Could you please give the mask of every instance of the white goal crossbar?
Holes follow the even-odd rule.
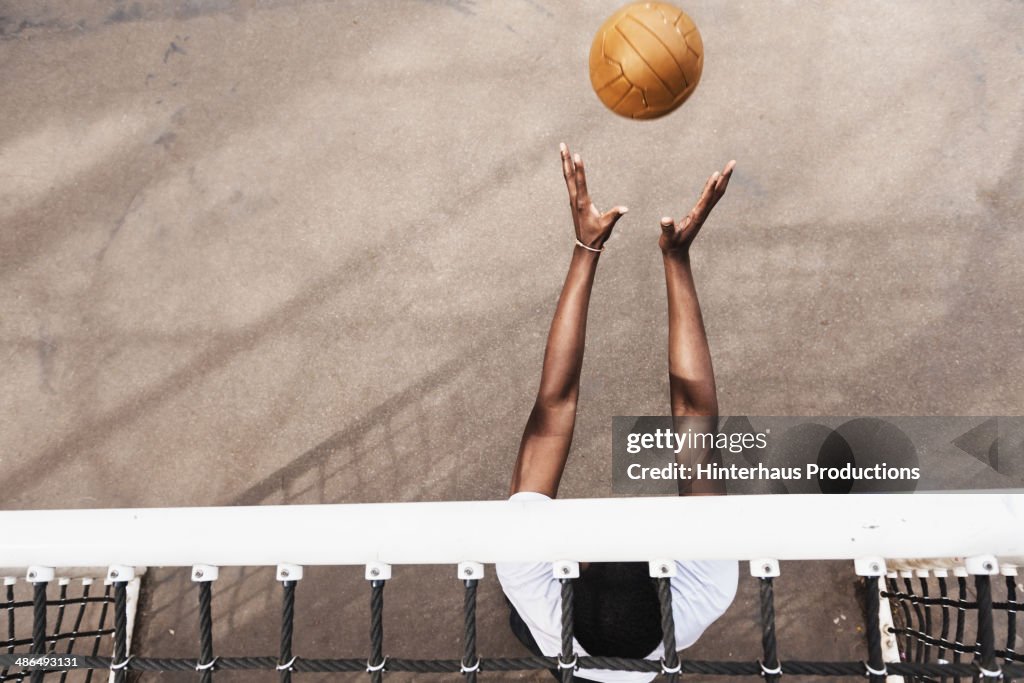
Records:
[[[943,558],[988,555],[1010,564],[1024,563],[1024,493],[993,493],[825,495],[763,495],[716,497],[660,497],[534,501],[488,501],[232,507],[0,511],[0,567],[51,566],[188,566],[202,563],[219,566],[315,565],[404,564],[453,564],[464,561],[487,563],[518,561],[636,561],[654,558],[751,560],[757,558],[788,560],[882,558]]]

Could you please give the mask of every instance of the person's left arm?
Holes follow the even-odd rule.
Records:
[[[718,415],[718,401],[710,351],[691,266],[691,245],[717,203],[724,195],[736,161],[730,161],[721,173],[716,172],[709,178],[697,203],[686,216],[676,222],[669,216],[662,219],[659,245],[663,253],[668,298],[669,328],[669,381],[674,430],[678,433],[717,433]],[[721,458],[716,449],[702,446],[684,448],[677,452],[677,462],[691,468],[701,465],[721,464]],[[678,479],[680,495],[698,494],[711,495],[726,493],[725,480],[703,479]]]

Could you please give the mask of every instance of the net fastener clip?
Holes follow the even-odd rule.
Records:
[[[964,559],[964,565],[970,575],[995,575],[999,573],[999,564],[997,559],[991,555],[982,555],[980,556],[969,557]]]
[[[388,657],[384,656],[378,665],[372,665],[368,659],[367,662],[367,667],[366,669],[367,673],[372,673],[385,670],[386,665]]]
[[[989,678],[1002,678],[1003,675],[1001,669],[992,670],[988,670],[983,667],[979,662],[977,665],[977,667],[982,676]]]
[[[53,567],[35,566],[29,566],[26,575],[27,582],[32,583],[47,583],[55,578],[55,571]],[[9,583],[5,580],[5,585],[13,585],[13,582]]]
[[[288,662],[281,664],[280,663],[276,665],[276,671],[291,671],[293,666],[297,659],[297,656],[293,656]]]
[[[387,563],[374,561],[367,563],[365,570],[365,579],[371,581],[385,581],[391,579],[391,565]]]
[[[206,664],[197,662],[195,669],[197,671],[213,670],[217,661],[218,657],[214,657],[210,662],[204,663]]]
[[[881,577],[886,575],[887,571],[886,563],[884,558],[876,556],[871,556],[867,557],[857,558],[854,560],[855,572],[858,576],[869,577]]]
[[[578,659],[578,655],[574,653],[571,662],[564,662],[560,655],[557,661],[558,667],[561,670],[571,669],[574,670],[577,668]]]
[[[211,565],[197,564],[192,566],[191,580],[198,583],[211,582],[216,581],[219,577],[219,567]]]
[[[673,560],[663,559],[658,559],[649,562],[649,575],[653,578],[670,578],[676,576],[677,572],[677,566]]]
[[[869,663],[865,662],[864,665],[868,676],[888,676],[887,668],[885,666],[883,662],[883,668],[879,670],[873,669]]]
[[[282,582],[293,582],[301,580],[303,577],[303,568],[301,565],[291,564],[279,564],[276,568],[276,580]]]
[[[123,662],[117,663],[112,662],[110,667],[111,671],[116,671],[121,670],[127,668],[134,655],[129,655]]]
[[[578,579],[580,576],[580,567],[577,561],[561,560],[553,563],[552,568],[553,576],[557,579],[561,580],[568,579]]]
[[[668,667],[664,658],[661,658],[661,673],[666,674],[675,674],[681,672],[681,661],[678,661],[674,667]]]
[[[478,580],[484,577],[484,566],[482,563],[469,561],[465,561],[458,564],[458,577],[464,580]]]
[[[780,566],[778,560],[767,558],[758,558],[750,561],[749,565],[750,569],[750,573],[752,577],[764,579],[769,578],[780,577]]]
[[[114,564],[108,567],[106,578],[106,583],[124,583],[132,581],[136,578],[135,566]]]
[[[467,666],[464,660],[460,661],[460,673],[464,674],[478,672],[480,669],[481,662],[481,658],[477,656],[476,660],[472,666]]]

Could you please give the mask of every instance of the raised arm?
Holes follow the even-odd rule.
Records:
[[[709,178],[697,203],[687,216],[676,222],[667,216],[661,220],[662,232],[659,243],[663,253],[668,297],[669,321],[669,362],[671,407],[673,416],[716,416],[718,411],[715,381],[710,353],[690,263],[690,246],[715,205],[725,193],[735,162],[731,160],[722,173],[716,172]]]
[[[603,214],[592,204],[587,187],[584,165],[579,155],[572,156],[564,143],[560,147],[563,173],[569,196],[576,240],[567,274],[548,335],[539,390],[524,431],[511,483],[511,492],[532,491],[555,497],[572,440],[584,350],[587,316],[592,287],[600,254],[617,221],[628,210],[620,205]]]
[[[677,222],[668,217],[661,219],[662,232],[659,243],[663,253],[668,297],[669,319],[669,364],[671,408],[677,433],[717,433],[718,411],[716,388],[710,352],[690,264],[690,247],[714,206],[725,193],[735,162],[731,160],[722,173],[716,172],[709,178],[697,203],[687,216]],[[721,454],[714,448],[698,446],[680,450],[676,455],[677,462],[691,468],[701,465],[721,464]],[[725,481],[711,479],[679,479],[678,486],[680,495],[720,495],[726,493]]]

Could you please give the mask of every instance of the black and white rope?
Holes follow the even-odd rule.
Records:
[[[759,579],[760,605],[760,613],[762,629],[762,674],[768,683],[777,683],[782,673],[782,669],[778,661],[775,625],[774,592],[773,577],[767,576]]]
[[[127,582],[117,580],[114,584],[114,653],[113,662],[110,668],[114,674],[114,683],[124,683],[129,663],[127,648]]]
[[[212,583],[207,581],[197,583],[199,594],[199,614],[200,654],[199,661],[196,666],[196,670],[200,673],[200,683],[211,683],[213,679],[213,669],[215,665],[213,650],[212,619]]]
[[[565,578],[561,580],[561,651],[557,663],[557,669],[561,672],[561,683],[572,683],[579,659],[574,650],[573,642],[574,638],[574,627],[573,608],[574,602],[573,579]]]
[[[662,661],[662,671],[671,683],[676,683],[679,679],[681,667],[676,647],[674,617],[672,608],[671,581],[670,577],[663,577],[656,579],[661,615],[661,624],[663,636],[663,643],[664,653]]]
[[[296,582],[286,580],[282,582],[283,588],[281,630],[279,656],[276,669],[279,673],[280,683],[291,683],[293,667],[296,659],[292,653],[292,647],[294,631],[294,606]]]
[[[467,683],[476,683],[480,665],[480,659],[477,653],[476,611],[478,579],[467,579],[464,583],[465,588],[464,597],[464,651],[460,671],[465,675]]]
[[[938,589],[921,573],[918,581],[889,579],[883,592],[881,577],[865,578],[864,600],[867,661],[811,661],[779,659],[773,577],[759,578],[761,642],[761,658],[747,661],[709,661],[681,659],[676,649],[671,582],[666,576],[655,579],[662,619],[664,657],[658,660],[584,656],[574,651],[573,578],[560,579],[561,603],[561,647],[557,657],[486,658],[478,652],[477,616],[479,579],[464,579],[462,646],[459,659],[406,659],[383,656],[384,580],[370,581],[370,652],[367,658],[304,658],[293,653],[296,581],[283,581],[280,651],[277,656],[243,657],[215,657],[213,645],[212,589],[210,582],[199,582],[199,633],[197,657],[174,659],[130,656],[127,650],[126,582],[114,582],[102,596],[90,596],[87,583],[79,597],[69,596],[64,582],[58,598],[47,600],[47,583],[35,582],[31,600],[16,601],[12,586],[7,585],[6,600],[0,607],[7,610],[7,642],[1,644],[9,655],[24,647],[35,653],[58,652],[91,637],[96,638],[93,655],[77,655],[80,664],[96,671],[111,671],[115,680],[122,683],[130,672],[189,671],[204,683],[211,683],[217,671],[277,671],[282,683],[290,683],[293,674],[363,672],[374,683],[382,681],[388,672],[461,675],[470,683],[503,672],[555,669],[564,683],[572,680],[580,668],[661,673],[662,680],[677,681],[683,676],[759,676],[769,683],[777,683],[782,676],[867,678],[872,683],[883,683],[886,676],[902,676],[908,680],[1024,680],[1024,660],[1014,651],[1019,607],[1017,586],[1012,576],[1005,576],[1005,600],[993,599],[1002,583],[985,574],[973,577],[974,599],[969,601],[967,577],[958,576],[955,598],[944,576],[938,576]],[[882,598],[891,601],[903,617],[892,630],[905,655],[903,661],[884,661],[879,617]],[[31,638],[18,638],[14,605],[32,609]],[[25,672],[11,667],[0,672],[0,681],[31,679],[42,680],[43,671]],[[114,649],[111,657],[96,656],[100,640],[112,634]],[[97,603],[102,610],[101,618],[83,621],[83,609]],[[113,630],[105,625],[106,611],[112,604],[114,612]],[[47,629],[48,608],[57,616]],[[1007,646],[999,649],[1004,633]],[[944,660],[952,652],[952,663]],[[75,605],[78,612],[66,612]]]
[[[382,683],[384,669],[388,664],[387,658],[383,654],[383,592],[385,584],[385,580],[373,580],[371,584],[371,620],[370,629],[371,655],[365,663],[366,670],[371,676],[372,683]]]

